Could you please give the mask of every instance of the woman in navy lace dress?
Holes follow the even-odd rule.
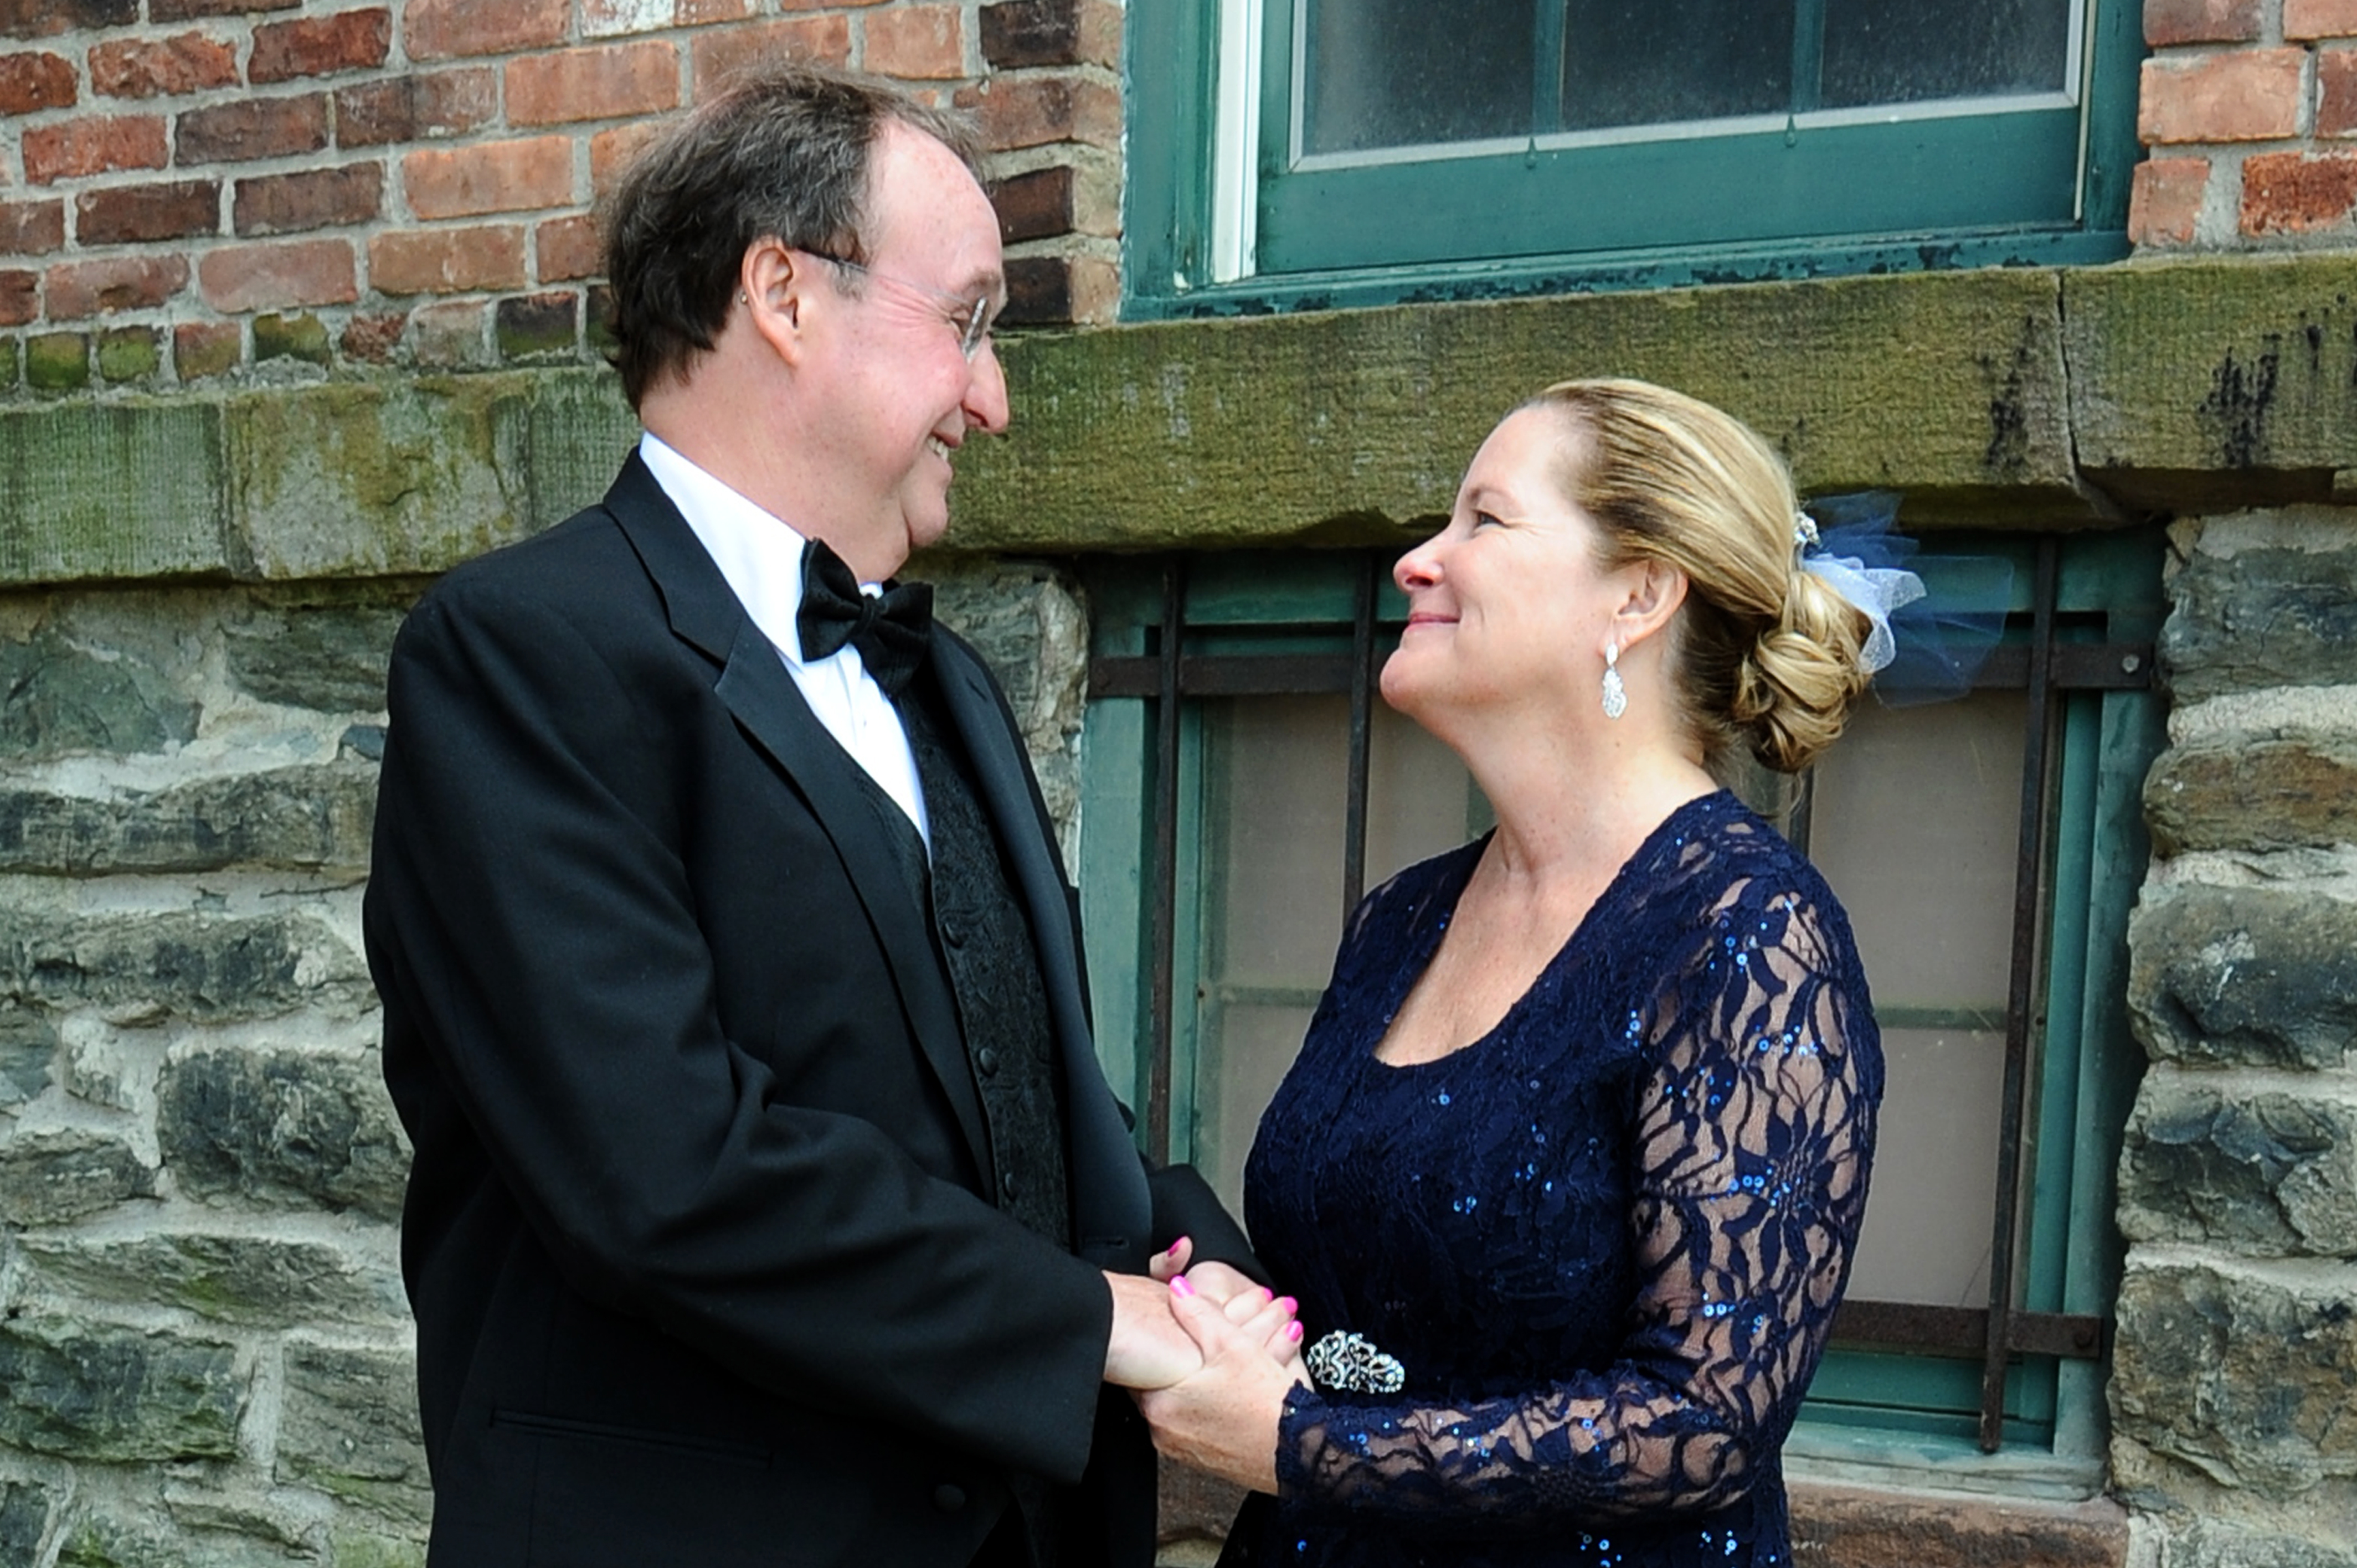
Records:
[[[1246,1214],[1261,1260],[1298,1298],[1309,1368],[1274,1360],[1179,1280],[1173,1307],[1205,1347],[1203,1372],[1141,1401],[1165,1452],[1254,1487],[1222,1561],[1230,1564],[1777,1564],[1790,1556],[1779,1452],[1825,1342],[1860,1228],[1883,1068],[1866,984],[1844,913],[1811,865],[1713,778],[1738,746],[1777,769],[1796,770],[1834,738],[1867,677],[1859,655],[1875,626],[1802,560],[1813,533],[1772,450],[1718,410],[1640,382],[1553,387],[1503,421],[1471,464],[1447,529],[1398,564],[1411,619],[1383,676],[1383,695],[1459,753],[1497,812],[1492,835],[1399,875],[1356,911],[1302,1051],[1262,1123],[1246,1173]]]

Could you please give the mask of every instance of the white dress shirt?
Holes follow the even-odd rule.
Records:
[[[772,644],[817,718],[846,752],[906,813],[930,849],[930,826],[912,751],[896,707],[850,645],[825,659],[804,660],[797,628],[806,537],[719,481],[650,432],[642,435],[639,451],[656,480],[682,514],[755,624]],[[863,593],[880,595],[881,584],[862,584]]]

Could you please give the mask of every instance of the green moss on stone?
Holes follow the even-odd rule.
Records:
[[[498,303],[495,313],[495,335],[500,355],[505,360],[527,360],[573,353],[577,338],[576,297],[568,293],[505,299]]]
[[[0,338],[0,394],[15,390],[18,380],[22,359],[22,346],[18,339],[13,337]]]
[[[2058,277],[2055,272],[1992,270],[1142,325],[1009,338],[1003,349],[1014,423],[1006,439],[971,443],[959,456],[951,543],[985,550],[1396,541],[1446,514],[1465,463],[1501,414],[1550,382],[1576,376],[1637,376],[1692,392],[1747,420],[1786,456],[1804,489],[1905,488],[1913,525],[1984,517],[1996,500],[2017,524],[2092,518],[2072,470]]]
[[[289,316],[266,314],[255,317],[253,326],[254,357],[257,362],[282,358],[290,358],[324,366],[331,361],[331,349],[327,328],[316,316],[306,314]]]
[[[84,388],[90,381],[90,338],[84,334],[69,332],[37,335],[27,341],[26,371],[27,384],[37,391],[69,392]]]
[[[105,381],[118,383],[146,380],[156,376],[162,365],[161,337],[154,328],[128,327],[107,330],[99,336],[97,353],[99,373]]]
[[[2208,258],[2063,274],[2074,431],[2081,462],[2104,488],[2132,501],[2173,509],[2334,498],[2334,472],[2350,467],[2357,443],[2357,258],[2345,252],[2298,257]]]
[[[232,328],[225,332],[187,331],[175,337],[175,361],[178,377],[185,382],[224,374],[239,368],[242,350],[240,334]]]
[[[98,402],[79,400],[0,411],[0,513],[10,524],[0,530],[0,584],[21,585],[91,578],[140,579],[221,571],[221,412],[217,403],[183,397]]]
[[[331,1561],[334,1568],[424,1568],[426,1554],[423,1543],[373,1533],[339,1530],[331,1534]]]

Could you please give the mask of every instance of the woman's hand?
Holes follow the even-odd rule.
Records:
[[[1287,1390],[1308,1380],[1298,1359],[1299,1325],[1292,1317],[1289,1297],[1264,1303],[1239,1322],[1181,1275],[1170,1281],[1171,1311],[1179,1326],[1195,1340],[1203,1359],[1200,1369],[1175,1384],[1139,1395],[1140,1407],[1152,1427],[1157,1451],[1180,1462],[1264,1492],[1276,1492],[1275,1457],[1279,1421]],[[1282,1344],[1289,1356],[1281,1361],[1272,1344]]]
[[[1258,1320],[1267,1324],[1268,1332],[1257,1335],[1268,1353],[1281,1362],[1296,1361],[1301,1355],[1300,1331],[1286,1332],[1300,1305],[1288,1295],[1279,1295],[1266,1286],[1255,1284],[1239,1271],[1219,1262],[1196,1263],[1192,1269],[1186,1266],[1195,1259],[1195,1239],[1181,1235],[1166,1252],[1157,1252],[1145,1271],[1165,1284],[1183,1277],[1196,1293],[1225,1314],[1229,1322],[1240,1326]],[[1263,1317],[1272,1304],[1283,1309],[1280,1316],[1272,1319]]]

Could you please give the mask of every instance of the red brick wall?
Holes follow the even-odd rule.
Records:
[[[1011,321],[1110,320],[1117,295],[1120,9],[1109,0],[0,0],[0,396],[193,381],[283,360],[441,369],[586,358],[597,351],[596,203],[650,127],[694,102],[748,60],[776,51],[863,68],[970,108],[984,128],[1010,253]]]
[[[2143,250],[2265,250],[2347,246],[2357,238],[2357,0],[2145,0],[2143,27],[2153,52],[2143,67],[2138,127],[2148,158],[2136,172],[2130,215],[2131,238]]]

